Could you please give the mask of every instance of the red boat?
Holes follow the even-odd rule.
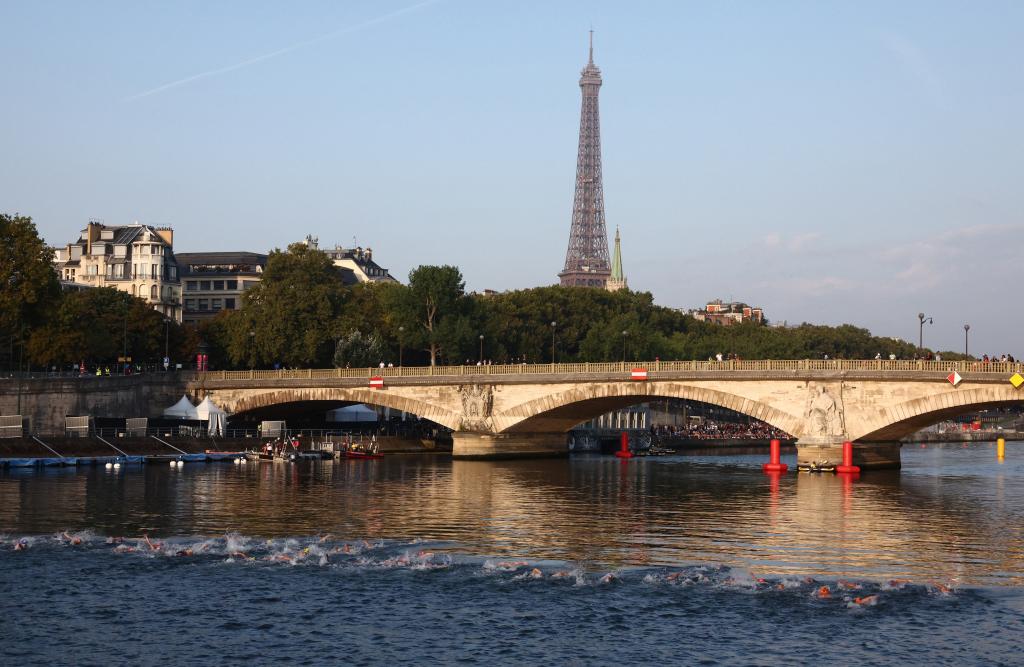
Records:
[[[381,453],[362,451],[347,451],[343,453],[345,457],[351,459],[381,459],[385,456]]]

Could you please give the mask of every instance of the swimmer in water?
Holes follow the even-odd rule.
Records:
[[[600,578],[600,583],[607,584],[613,583],[618,581],[621,579],[613,573],[608,573]]]
[[[234,558],[238,558],[246,560],[250,559],[249,555],[244,552],[239,551],[235,551],[228,555]]]
[[[682,575],[682,571],[678,571],[667,575],[666,580],[667,581],[672,582],[677,580]]]
[[[848,590],[853,590],[859,588],[857,584],[843,580],[838,580],[837,585]]]
[[[554,579],[560,579],[569,577],[570,573],[567,571],[557,571],[550,576]]]
[[[535,567],[530,571],[529,576],[535,579],[539,579],[543,577],[543,573],[540,569]]]
[[[186,548],[180,550],[175,553],[176,556],[183,557],[188,557],[193,556],[194,551],[190,548]]]
[[[106,539],[106,544],[120,544],[124,541],[122,537],[115,536],[111,536]]]
[[[152,542],[149,537],[148,534],[144,534],[143,538],[150,551],[159,551],[163,544],[159,542],[155,543]]]
[[[870,595],[859,597],[855,597],[852,603],[859,605],[873,605],[877,603],[878,599],[878,595]]]
[[[66,531],[62,533],[62,537],[66,540],[73,545],[80,545],[82,542],[81,538],[77,536],[70,536]]]
[[[828,586],[821,586],[816,592],[815,596],[821,599],[827,599],[831,597],[831,592]]]
[[[28,542],[26,538],[21,538],[15,543],[14,548],[15,551],[22,551],[27,550],[29,546]]]

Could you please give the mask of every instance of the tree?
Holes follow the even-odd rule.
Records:
[[[384,357],[385,344],[379,334],[373,333],[366,335],[362,334],[358,329],[353,329],[337,339],[333,361],[334,365],[339,368],[348,367],[365,367],[376,366]]]
[[[409,333],[408,341],[411,346],[418,345],[429,353],[430,366],[436,365],[438,356],[443,352],[450,358],[458,358],[465,349],[472,327],[465,319],[471,306],[469,299],[465,296],[465,284],[459,269],[453,266],[430,266],[424,265],[410,271],[408,288],[391,291],[389,307],[393,312],[393,322],[406,328]]]
[[[73,292],[64,295],[46,323],[34,329],[27,343],[28,354],[35,364],[52,365],[85,362],[89,364],[113,365],[126,351],[135,363],[156,363],[163,357],[165,338],[165,318],[143,300],[112,288],[103,287]],[[175,341],[182,340],[176,322],[173,326]]]
[[[300,242],[289,246],[286,251],[275,250],[270,253],[260,282],[244,293],[241,317],[230,319],[231,329],[228,335],[227,349],[233,363],[239,365],[248,363],[267,365],[279,362],[289,366],[325,366],[330,363],[334,350],[338,317],[345,299],[345,290],[339,270],[325,253]]]
[[[48,312],[56,307],[60,294],[59,282],[53,266],[53,252],[41,239],[31,218],[17,215],[0,214],[0,348],[13,351],[15,338],[24,345],[25,335],[44,320]]]

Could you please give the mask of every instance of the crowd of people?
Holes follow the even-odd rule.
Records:
[[[749,423],[720,421],[705,419],[699,422],[693,422],[687,425],[657,425],[653,426],[655,435],[664,438],[674,438],[698,440],[750,439],[755,440],[788,439],[792,436],[763,422],[753,420]]]

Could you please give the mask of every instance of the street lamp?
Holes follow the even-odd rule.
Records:
[[[123,344],[122,369],[121,374],[124,375],[127,367],[127,326],[128,320],[126,314],[124,321],[124,340]]]
[[[166,372],[169,368],[169,329],[170,319],[165,317],[165,351],[164,358],[165,362],[164,366]]]
[[[555,357],[555,334],[557,325],[556,321],[551,321],[550,325],[552,333],[551,359],[551,363],[554,364],[556,360]]]
[[[923,325],[926,321],[930,324],[933,324],[933,317],[927,317],[922,313],[918,313],[919,323],[919,354],[923,354]]]
[[[398,326],[399,340],[399,367],[402,368],[403,346],[403,338],[404,326]]]
[[[968,350],[969,348],[968,344],[969,340],[968,336],[969,336],[970,325],[965,323],[963,327],[965,332],[965,357],[969,356]]]
[[[254,330],[250,330],[248,334],[249,335],[250,343],[249,349],[250,351],[250,366],[252,371],[254,371],[255,359],[255,338],[256,334]]]
[[[479,357],[478,361],[482,364],[483,360],[483,349],[484,335],[480,333],[479,338],[480,344],[479,353]]]
[[[622,362],[624,363],[626,359],[626,342],[628,334],[628,330],[624,330],[621,332],[622,336]]]

